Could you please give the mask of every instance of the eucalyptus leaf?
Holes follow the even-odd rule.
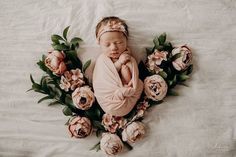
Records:
[[[165,43],[166,39],[166,33],[161,34],[158,38],[159,44],[159,45],[163,45]]]
[[[91,63],[91,59],[87,61],[83,66],[82,71],[85,72],[87,68],[88,68]]]
[[[63,32],[63,36],[66,41],[67,39],[67,34],[70,26],[69,26],[65,28]]]
[[[63,110],[64,115],[67,116],[71,116],[72,114],[72,113],[71,109],[67,106],[65,106]]]

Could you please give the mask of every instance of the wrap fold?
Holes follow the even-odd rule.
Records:
[[[99,104],[104,111],[105,112],[111,114],[115,116],[123,116],[127,114],[132,110],[140,96],[143,90],[143,83],[139,78],[139,73],[136,61],[132,56],[130,60],[130,61],[132,77],[131,82],[132,80],[132,87],[129,87],[123,86],[121,79],[118,72],[115,67],[114,64],[110,58],[103,54],[101,54],[97,59],[93,74],[93,83],[94,93],[96,97]]]

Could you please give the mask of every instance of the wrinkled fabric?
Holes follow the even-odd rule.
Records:
[[[131,82],[132,80],[132,87],[125,87],[122,83],[121,79],[118,72],[115,67],[114,64],[109,57],[108,57],[103,54],[101,54],[97,60],[96,63],[93,74],[93,84],[94,92],[98,102],[103,110],[107,113],[117,116],[123,116],[129,113],[132,109],[136,103],[140,96],[143,90],[143,84],[142,82],[139,78],[139,74],[137,64],[134,58],[132,56],[130,61],[132,69],[131,68],[132,77]]]

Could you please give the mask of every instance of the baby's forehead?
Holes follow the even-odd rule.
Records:
[[[101,43],[103,41],[105,41],[106,42],[118,40],[126,40],[126,36],[121,32],[116,31],[114,32],[107,32],[103,34],[100,38]]]

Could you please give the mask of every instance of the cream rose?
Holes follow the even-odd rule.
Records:
[[[177,70],[179,71],[184,70],[191,64],[192,58],[192,53],[190,49],[185,45],[183,45],[181,46],[176,48],[172,50],[172,56],[177,55],[175,54],[180,54],[180,57],[179,57],[173,61],[172,62],[173,67]]]
[[[152,54],[148,56],[148,59],[147,66],[149,70],[154,71],[157,73],[160,71],[162,71],[162,70],[159,66],[159,64],[160,66],[163,60],[166,61],[167,61],[167,56],[168,52],[164,51],[161,51],[155,50],[153,54],[152,52]]]
[[[49,52],[49,53],[45,60],[45,64],[53,73],[54,74],[58,75],[62,75],[66,70],[67,69],[65,63],[64,64],[65,55],[63,51],[60,52],[56,50],[55,50],[51,52]]]
[[[89,87],[90,86],[82,86],[84,87],[80,87],[75,90],[72,94],[72,99],[75,106],[76,107],[79,109],[84,110],[88,110],[92,105],[95,100],[94,94]]]
[[[102,138],[100,141],[100,146],[101,150],[105,152],[108,155],[115,155],[122,151],[123,147],[123,144],[120,138],[115,134],[107,133],[103,133]]]
[[[145,132],[145,128],[143,123],[139,122],[135,121],[137,122],[133,122],[130,124],[123,130],[122,135],[122,140],[124,141],[128,141],[130,143],[134,143],[139,140],[144,136]]]
[[[71,135],[71,137],[82,138],[86,137],[87,136],[91,133],[92,128],[91,126],[91,122],[88,118],[84,117],[76,116],[78,117],[74,118],[70,123],[69,122],[68,129]]]
[[[164,79],[159,75],[151,75],[153,76],[146,77],[144,81],[144,91],[147,97],[150,99],[155,100],[153,101],[162,100],[166,95],[168,87]]]

